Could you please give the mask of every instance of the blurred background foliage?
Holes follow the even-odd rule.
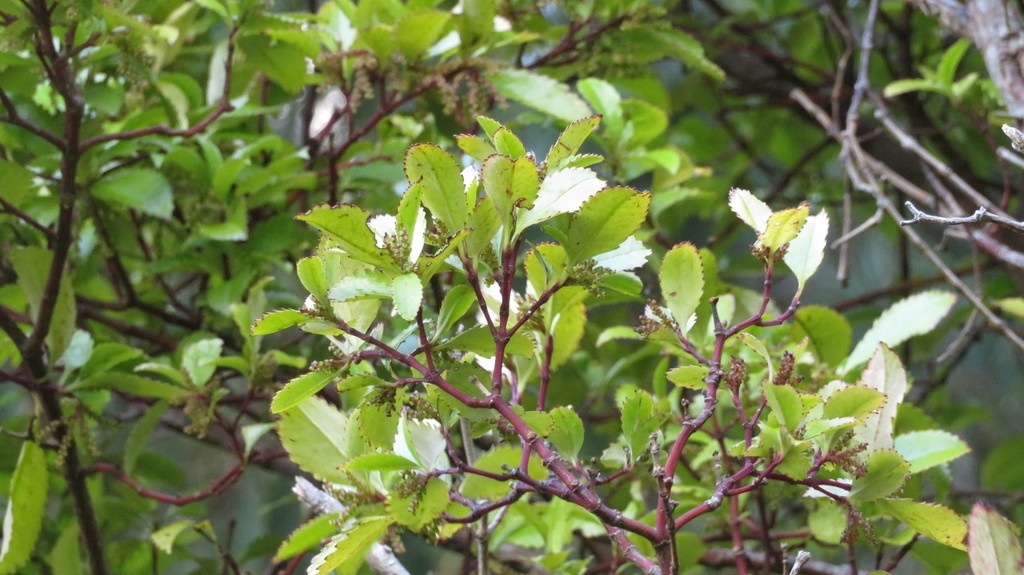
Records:
[[[732,186],[750,189],[774,207],[807,202],[832,214],[834,239],[866,222],[867,227],[833,250],[807,289],[804,303],[829,305],[847,317],[857,338],[893,300],[946,281],[878,204],[881,196],[899,206],[908,196],[894,187],[878,197],[855,188],[846,176],[841,144],[792,95],[798,88],[841,128],[855,90],[860,40],[869,21],[875,38],[866,75],[871,89],[915,141],[1002,209],[1017,213],[1018,168],[996,150],[1006,143],[996,127],[1009,119],[980,51],[909,2],[884,1],[873,19],[867,2],[706,0],[537,2],[524,0],[293,1],[221,0],[87,1],[0,0],[0,328],[0,494],[7,494],[23,443],[29,439],[45,448],[50,492],[38,542],[14,573],[284,573],[300,564],[271,558],[305,513],[289,490],[295,472],[272,432],[267,404],[276,388],[328,352],[317,340],[296,334],[254,339],[248,327],[263,311],[302,305],[293,263],[314,249],[316,236],[292,216],[322,202],[356,202],[366,209],[393,210],[405,185],[401,159],[408,146],[425,140],[455,150],[453,134],[477,132],[476,115],[492,116],[521,134],[527,148],[543,153],[569,121],[598,112],[605,118],[589,145],[608,159],[596,168],[608,181],[652,192],[651,216],[640,238],[660,253],[684,239],[713,250],[723,279],[756,289],[762,268],[747,252],[753,236],[727,214],[726,193]],[[908,400],[941,427],[964,435],[975,451],[951,475],[951,495],[964,506],[983,495],[1021,522],[1024,487],[1021,350],[963,299],[940,327],[898,349],[915,379]],[[1020,266],[992,254],[991,244],[926,223],[914,227],[1012,329],[1021,327]],[[584,380],[588,387],[554,386],[558,403],[580,404],[596,423],[612,416],[610,374],[647,386],[657,362],[609,344],[609,354],[575,356],[556,378]],[[864,109],[856,133],[864,150],[931,196],[946,214],[968,214],[977,207],[953,189],[886,130],[874,109]],[[965,560],[954,551],[923,543],[912,549],[906,572],[945,573]],[[611,297],[588,317],[595,323],[633,323],[641,307],[620,305]],[[461,560],[409,543],[441,572]],[[1020,240],[997,230],[986,237],[1011,251]]]

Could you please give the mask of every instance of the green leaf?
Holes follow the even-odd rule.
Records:
[[[513,69],[505,69],[487,75],[488,80],[502,96],[561,120],[571,122],[593,114],[587,104],[574,93],[563,83],[549,77],[525,70]]]
[[[319,546],[321,541],[333,535],[337,529],[335,523],[339,518],[338,514],[324,514],[313,518],[294,530],[280,546],[274,557],[274,562],[281,562]]]
[[[827,214],[823,209],[819,214],[807,217],[805,223],[797,236],[789,242],[789,246],[782,259],[796,276],[798,282],[797,295],[802,293],[807,280],[815,273],[823,260],[826,246],[829,227],[829,220]]]
[[[182,353],[182,367],[188,375],[191,382],[195,387],[201,387],[207,383],[215,371],[217,366],[216,362],[220,357],[223,346],[223,340],[216,338],[208,338],[189,344]]]
[[[640,457],[649,447],[651,434],[657,430],[661,423],[660,418],[655,416],[653,398],[648,392],[634,388],[617,395],[616,400],[620,411],[622,430],[627,445],[631,450],[634,459]]]
[[[550,219],[561,213],[570,213],[578,211],[585,201],[604,188],[606,183],[597,177],[593,171],[585,168],[568,168],[547,175],[541,184],[533,207],[520,214],[517,220],[516,236],[528,227]]]
[[[951,461],[969,452],[970,448],[962,440],[950,433],[940,430],[922,430],[905,433],[895,437],[894,448],[911,464],[911,473],[918,473],[925,470]]]
[[[53,260],[53,253],[40,247],[30,246],[10,251],[10,260],[17,278],[17,282],[27,300],[33,319],[37,320]],[[61,357],[74,335],[77,313],[75,298],[70,274],[62,273],[46,339],[51,364]]]
[[[893,422],[897,413],[898,405],[902,402],[908,388],[906,373],[898,356],[882,343],[863,372],[859,383],[884,393],[887,401],[878,412],[867,417],[864,426],[857,430],[857,438],[866,443],[868,452],[879,449],[892,449],[894,445],[893,432]]]
[[[338,391],[342,393],[356,389],[367,387],[383,387],[387,383],[375,376],[370,374],[356,374],[348,377],[338,382],[337,387]]]
[[[742,221],[755,230],[759,235],[767,229],[767,224],[773,213],[770,207],[747,190],[734,188],[729,191],[729,205],[732,210]]]
[[[563,246],[559,244],[543,243],[536,246],[528,252],[523,265],[525,269],[528,284],[532,290],[533,295],[538,295],[551,288],[564,282],[567,278],[567,255]]]
[[[423,295],[423,287],[418,276],[414,273],[408,273],[395,278],[392,285],[392,294],[396,309],[401,317],[407,321],[414,321],[419,311]]]
[[[803,418],[803,404],[800,394],[790,385],[777,385],[769,381],[764,384],[763,391],[769,407],[783,427],[790,432],[797,431]]]
[[[641,226],[646,217],[651,198],[650,194],[639,192],[631,188],[618,187],[602,190],[584,202],[570,223],[567,234],[568,242],[565,247],[569,255],[570,265],[616,249]]]
[[[182,396],[188,392],[181,387],[133,374],[112,371],[97,374],[80,381],[68,389],[77,390],[105,389],[127,394],[162,399],[170,399]]]
[[[580,119],[569,124],[558,137],[555,143],[550,149],[544,162],[545,172],[551,172],[560,168],[562,163],[576,154],[586,139],[596,128],[601,120],[601,116],[596,115]]]
[[[464,229],[459,231],[453,236],[447,239],[447,243],[443,249],[432,255],[423,255],[417,263],[417,275],[422,282],[427,282],[445,265],[447,258],[453,254],[464,241],[468,240],[472,232],[477,230]]]
[[[447,510],[451,503],[449,495],[449,488],[445,481],[437,477],[431,477],[423,488],[418,492],[406,497],[398,497],[392,492],[387,503],[387,509],[397,522],[415,531],[420,531],[429,526],[440,517],[443,512]]]
[[[258,441],[268,432],[274,428],[276,424],[272,422],[265,422],[246,425],[241,427],[241,435],[243,439],[244,451],[245,458],[249,456]]]
[[[330,541],[318,554],[313,557],[307,570],[307,575],[328,575],[336,569],[352,564],[350,569],[354,572],[356,566],[362,563],[362,558],[370,547],[385,535],[392,521],[390,517],[360,517],[359,521],[352,527],[333,537]]]
[[[963,542],[967,534],[967,525],[961,517],[953,510],[943,506],[935,504],[917,502],[906,499],[883,499],[875,502],[879,508],[897,518],[921,534],[947,546],[962,550],[967,550]],[[977,574],[990,572],[976,571]]]
[[[376,270],[365,270],[357,274],[345,275],[328,290],[327,294],[329,301],[343,302],[366,299],[387,299],[393,297],[392,280],[385,274]]]
[[[514,159],[518,159],[526,153],[525,147],[520,139],[507,128],[502,126],[490,135],[498,152]]]
[[[538,169],[532,158],[525,156],[512,160],[508,155],[494,154],[485,160],[482,167],[482,183],[487,196],[491,201],[507,229],[511,228],[515,213],[520,208],[530,209],[539,192],[540,180]]]
[[[876,450],[869,455],[866,463],[867,471],[863,476],[854,478],[849,495],[850,499],[861,502],[878,500],[888,497],[901,489],[907,477],[910,473],[910,465],[899,453],[889,450]]]
[[[308,322],[312,319],[310,316],[300,311],[292,309],[285,309],[270,312],[257,319],[253,325],[251,331],[252,336],[260,336],[275,333],[283,329]]]
[[[723,70],[705,56],[703,46],[690,35],[675,28],[669,27],[662,28],[652,27],[650,32],[659,39],[663,48],[669,55],[698,70],[718,81],[724,80],[725,74]]]
[[[37,444],[31,441],[23,441],[18,459],[11,477],[8,492],[8,501],[3,523],[3,536],[0,542],[0,574],[16,573],[26,564],[36,546],[44,515],[48,482],[48,477],[44,452]]]
[[[957,298],[953,293],[938,291],[926,291],[909,296],[897,302],[881,313],[852,351],[850,355],[838,370],[840,374],[848,373],[869,359],[881,341],[891,347],[898,346],[912,337],[932,331],[951,309]]]
[[[556,449],[561,457],[571,460],[575,460],[584,443],[585,431],[582,421],[571,406],[560,406],[550,411],[553,424],[553,428],[546,438]]]
[[[697,390],[704,389],[707,385],[704,379],[709,373],[709,367],[702,365],[688,365],[674,368],[666,373],[667,379],[678,387]]]
[[[634,236],[629,236],[614,250],[597,255],[593,259],[598,266],[607,270],[617,272],[626,272],[643,266],[647,263],[647,259],[653,252]],[[602,280],[602,285],[633,295],[639,295],[643,284],[633,286],[633,283],[639,284],[639,280],[633,274],[625,273],[606,275]],[[623,284],[631,289],[622,290],[612,284]]]
[[[96,198],[108,202],[114,203],[146,213],[165,220],[170,219],[174,208],[173,201],[173,191],[169,183],[161,173],[151,169],[139,168],[129,168],[115,172],[111,175],[102,179],[91,188],[91,195]]]
[[[764,344],[756,337],[749,333],[741,333],[736,336],[739,341],[759,355],[767,363],[768,377],[768,381],[773,381],[775,377],[774,365],[771,356]]]
[[[71,371],[78,369],[86,364],[93,351],[94,346],[94,342],[91,335],[87,332],[82,330],[75,330],[66,349],[65,350],[62,357],[65,369]]]
[[[624,127],[624,123],[621,96],[614,86],[604,80],[597,78],[587,78],[577,82],[577,89],[584,98],[603,118],[610,137],[614,139],[621,137]]]
[[[344,484],[349,484],[349,477],[337,468],[347,462],[350,457],[347,447],[347,437],[349,430],[349,419],[342,413],[317,396],[310,396],[295,406],[281,413],[278,432],[283,445],[288,452],[292,461],[321,480]]]
[[[320,257],[313,256],[300,259],[296,264],[296,268],[297,274],[303,286],[313,297],[322,302],[326,300],[327,292],[329,285],[325,273],[323,261]]]
[[[172,554],[174,543],[180,534],[184,531],[192,527],[195,523],[192,521],[185,520],[170,524],[152,533],[150,538],[156,548],[168,554]]]
[[[447,227],[448,231],[453,233],[466,227],[468,212],[467,200],[464,183],[459,167],[454,158],[444,150],[432,144],[418,144],[408,149],[404,162],[406,176],[411,185],[422,181],[422,202],[431,212],[433,216]]]
[[[489,157],[497,153],[493,145],[479,137],[471,134],[464,134],[455,136],[457,144],[463,152],[478,162],[482,163]]]
[[[483,357],[493,357],[496,352],[496,343],[486,326],[477,326],[466,330],[452,338],[445,341],[437,347],[441,349],[454,349],[473,352]],[[506,347],[506,352],[513,355],[528,356],[533,355],[533,347],[532,340],[518,331],[510,340]]]
[[[264,74],[288,93],[295,94],[301,90],[306,82],[307,76],[305,55],[302,50],[288,43],[275,41],[268,35],[261,34],[241,37],[238,41],[238,45],[241,50]]]
[[[622,108],[628,121],[632,133],[627,143],[630,148],[636,148],[647,144],[662,134],[668,126],[668,118],[666,113],[660,108],[643,100],[633,98],[622,101]],[[678,155],[668,150],[647,152],[647,157],[652,159],[660,157],[662,152],[667,152],[670,158],[678,162]],[[673,168],[670,172],[676,172]]]
[[[973,43],[966,39],[960,39],[947,49],[936,69],[936,80],[941,84],[947,87],[951,87],[954,82],[956,71],[962,59]]]
[[[519,467],[522,457],[522,452],[518,447],[506,446],[499,446],[480,456],[473,467],[493,473],[507,473],[506,467],[514,469]],[[508,481],[499,481],[478,475],[468,474],[460,487],[462,495],[472,500],[485,499],[496,499],[508,493],[509,489]],[[528,467],[528,475],[536,479],[546,478],[548,472],[543,466],[539,458],[534,454],[529,458]]]
[[[689,243],[681,243],[673,247],[664,257],[659,274],[659,279],[664,300],[680,328],[685,331],[687,323],[697,308],[703,295],[704,279],[702,263],[696,247]]]
[[[122,470],[130,476],[133,472],[135,466],[160,418],[170,405],[168,401],[158,401],[151,406],[134,424],[125,442],[123,450]]]
[[[798,341],[805,336],[809,338],[811,349],[818,360],[832,367],[838,366],[848,355],[852,342],[852,331],[849,324],[844,317],[834,310],[820,306],[807,306],[797,310],[794,316],[794,340]]]
[[[87,378],[93,375],[106,372],[119,365],[137,359],[143,355],[141,350],[125,345],[117,343],[100,343],[95,346],[93,352],[85,366],[80,370],[80,377]]]
[[[886,85],[883,92],[886,98],[890,98],[911,92],[920,91],[946,93],[947,87],[940,83],[932,79],[926,79],[914,78],[908,79],[897,80]]]
[[[434,340],[445,333],[466,314],[476,301],[475,293],[468,285],[460,284],[453,287],[445,296],[438,314],[434,336]]]
[[[332,207],[325,204],[313,208],[309,211],[295,218],[306,222],[323,232],[343,250],[355,259],[361,262],[396,272],[397,268],[386,253],[382,249],[377,247],[374,235],[368,226],[369,212],[352,205],[344,204]]]
[[[823,407],[822,417],[829,419],[834,418],[852,417],[859,420],[866,417],[885,403],[886,397],[883,393],[875,389],[861,385],[844,387],[834,392],[826,401]]]
[[[971,570],[976,574],[995,575],[1024,575],[1024,558],[1020,542],[1013,526],[992,507],[979,501],[973,505],[969,521],[968,536],[968,552]]]
[[[586,307],[583,302],[576,302],[562,308],[550,322],[553,341],[553,347],[550,362],[550,369],[554,371],[564,365],[578,348],[584,334],[586,323]],[[556,298],[563,293],[559,292]]]
[[[410,470],[420,468],[419,464],[404,457],[398,455],[387,453],[367,453],[354,458],[348,461],[342,468],[353,471],[378,471],[385,472]]]
[[[759,236],[759,242],[769,249],[770,253],[774,253],[797,237],[804,225],[809,213],[808,204],[804,203],[796,208],[790,208],[773,213],[767,221],[765,229]]]
[[[440,37],[451,16],[449,12],[434,11],[410,12],[399,21],[396,30],[396,36],[399,49],[409,61],[424,57],[427,50],[435,44]]]
[[[338,378],[339,372],[332,370],[324,370],[322,371],[314,371],[304,374],[292,379],[280,390],[275,394],[270,407],[271,413],[278,414],[293,407],[307,398],[315,394]]]
[[[4,182],[0,189],[0,197],[15,206],[19,206],[30,194],[33,187],[34,174],[23,166],[17,163],[4,160],[0,160],[0,182]]]

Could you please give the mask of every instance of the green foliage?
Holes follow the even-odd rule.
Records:
[[[838,150],[779,103],[783,83],[847,97],[830,56],[845,53],[827,21],[861,17],[860,5],[840,17],[787,2],[716,7],[714,21],[676,1],[529,2],[401,0],[331,0],[309,4],[244,0],[97,2],[0,1],[0,476],[5,510],[0,573],[105,575],[165,572],[365,572],[364,556],[392,548],[412,570],[443,570],[446,552],[498,574],[525,561],[559,574],[624,569],[698,571],[747,561],[729,548],[738,536],[752,557],[782,558],[776,533],[829,562],[846,563],[847,544],[899,560],[909,555],[942,574],[969,560],[976,571],[1004,572],[1021,551],[1009,526],[991,510],[975,508],[965,555],[963,505],[948,466],[969,449],[953,432],[965,421],[933,393],[951,371],[936,346],[965,315],[947,290],[905,293],[873,307],[890,255],[852,255],[855,285],[842,314],[824,272],[835,268],[830,241],[866,208],[846,197],[830,163]],[[978,169],[972,181],[994,181],[989,147],[970,140],[1003,103],[966,41],[939,45],[934,28],[898,43],[923,58],[918,79],[888,77],[908,64],[870,67],[890,98],[917,98],[934,118],[915,133],[948,132],[963,163]],[[1019,441],[1009,440],[986,457],[981,478],[985,489],[1019,491]],[[1010,317],[1022,313],[1006,277],[982,294]],[[297,502],[287,487],[299,470],[323,489]],[[971,121],[934,113],[947,102]],[[772,64],[752,71],[747,59],[767,54]]]

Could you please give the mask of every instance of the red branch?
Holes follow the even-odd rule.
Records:
[[[238,464],[213,482],[207,488],[185,496],[170,495],[145,488],[131,477],[112,464],[100,462],[92,465],[84,470],[84,474],[103,473],[110,475],[133,490],[142,497],[177,506],[182,506],[221,494],[236,483],[241,476],[244,469],[243,464]]]

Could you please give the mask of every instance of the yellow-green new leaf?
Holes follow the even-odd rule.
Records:
[[[409,149],[405,158],[405,173],[410,184],[422,182],[422,202],[430,211],[435,219],[439,220],[452,232],[465,228],[468,216],[467,200],[464,181],[459,167],[454,158],[440,147],[430,144],[418,144]]]
[[[24,440],[14,472],[11,477],[8,495],[8,502],[3,524],[3,537],[0,543],[0,574],[4,575],[18,572],[32,554],[41,528],[45,506],[48,483],[45,457],[42,449],[34,442]]]
[[[293,407],[307,398],[315,394],[335,380],[340,372],[333,370],[309,372],[292,379],[280,390],[275,394],[270,407],[271,413],[277,414]]]
[[[707,383],[703,380],[709,373],[709,367],[702,365],[690,365],[677,367],[667,372],[666,376],[668,380],[678,387],[697,390],[706,388]]]
[[[539,190],[540,182],[539,171],[531,157],[524,156],[514,160],[504,154],[494,154],[485,160],[482,167],[482,181],[485,192],[494,205],[495,209],[507,228],[511,228],[515,211],[519,208],[531,208]]]
[[[855,478],[852,483],[849,496],[851,500],[862,501],[874,501],[888,497],[901,489],[907,477],[910,473],[911,466],[899,453],[889,450],[879,450],[870,454],[867,461],[867,471],[863,476]]]
[[[555,143],[550,149],[544,162],[545,170],[549,172],[558,169],[563,161],[575,155],[583,143],[598,125],[602,118],[599,114],[580,119],[570,124],[559,136]]]
[[[649,194],[625,187],[607,188],[596,194],[583,203],[568,227],[566,249],[573,264],[616,249],[641,226],[646,217],[651,198]]]
[[[701,259],[696,248],[691,243],[681,243],[673,247],[663,259],[659,277],[663,298],[681,330],[685,330],[685,326],[699,304],[703,293],[704,279]]]
[[[955,511],[941,505],[918,502],[907,499],[883,499],[875,502],[881,510],[902,521],[921,534],[947,546],[966,551],[964,540],[967,535],[967,524]],[[992,571],[974,571],[978,575],[993,575]]]
[[[305,213],[295,217],[315,227],[324,233],[354,259],[361,262],[393,271],[398,270],[384,250],[377,247],[374,235],[368,225],[370,213],[352,205],[344,204],[333,207],[325,204],[316,207]]]
[[[569,89],[567,85],[552,78],[525,70],[513,69],[505,69],[488,75],[488,79],[503,96],[563,121],[574,121],[593,113],[583,100]]]
[[[391,517],[376,517],[374,518],[361,518],[355,525],[336,535],[328,543],[311,561],[306,573],[310,575],[327,575],[337,570],[344,572],[355,572],[355,568],[362,563],[365,554],[373,544],[383,537],[392,521]]]
[[[804,202],[799,207],[786,209],[774,213],[769,217],[764,230],[759,236],[759,242],[769,249],[770,253],[776,252],[798,236],[809,214],[809,206]]]
[[[348,476],[337,468],[348,461],[350,457],[346,444],[349,421],[348,417],[319,397],[311,396],[281,414],[278,431],[282,444],[288,452],[292,461],[321,480],[345,484],[349,482]]]

